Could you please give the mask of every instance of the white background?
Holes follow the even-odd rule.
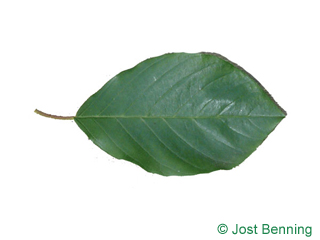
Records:
[[[319,30],[320,16],[317,1],[157,1],[7,1],[0,2],[0,93],[1,107],[0,212],[0,240],[19,239],[45,240],[54,239],[96,239],[306,239],[305,235],[262,235],[260,226],[264,223],[276,226],[313,226],[312,239],[320,239],[319,198],[319,69],[320,44]],[[170,52],[197,52],[202,51],[220,53],[247,70],[267,89],[288,114],[262,145],[244,163],[232,170],[187,177],[164,177],[148,173],[128,162],[114,159],[95,146],[77,126],[73,121],[60,121],[41,117],[33,112],[35,108],[57,115],[74,115],[83,102],[108,80],[121,71],[132,67],[147,58]],[[230,232],[236,224],[247,226],[257,224],[259,235],[234,235]],[[222,236],[216,231],[220,222],[229,225],[229,232]]]

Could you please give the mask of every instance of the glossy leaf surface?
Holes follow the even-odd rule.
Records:
[[[106,152],[118,159],[125,159],[138,165],[147,171],[163,175],[190,175],[209,172],[221,169],[230,169],[240,164],[256,149],[283,118],[287,115],[274,101],[266,91],[253,77],[238,66],[219,55],[206,53],[191,54],[183,53],[172,53],[149,59],[142,62],[133,68],[122,72],[113,78],[83,104],[76,114],[75,120],[78,125],[94,143]]]

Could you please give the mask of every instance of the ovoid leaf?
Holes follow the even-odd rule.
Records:
[[[80,107],[74,119],[77,124],[94,143],[103,150],[118,159],[124,159],[138,165],[149,172],[164,175],[191,175],[210,172],[221,169],[231,169],[245,160],[266,138],[286,115],[285,111],[278,105],[261,85],[249,74],[245,70],[218,54],[204,53],[191,54],[183,53],[172,53],[145,60],[134,67],[118,74],[109,81]]]

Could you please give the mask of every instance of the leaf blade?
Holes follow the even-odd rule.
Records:
[[[283,118],[287,115],[274,101],[266,91],[252,76],[236,65],[217,55],[202,53],[197,54],[173,53],[146,60],[135,67],[118,74],[82,105],[76,115],[75,120],[80,127],[96,145],[116,158],[128,160],[142,167],[147,171],[164,175],[190,175],[209,172],[221,169],[230,169],[238,165],[256,149]]]

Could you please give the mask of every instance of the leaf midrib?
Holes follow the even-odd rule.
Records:
[[[231,115],[211,116],[202,116],[186,117],[180,116],[182,117],[176,116],[102,116],[94,115],[92,116],[75,116],[75,118],[81,119],[90,118],[108,118],[112,119],[112,118],[116,119],[118,118],[137,119],[204,119],[213,118],[217,119],[222,118],[284,118],[285,116],[278,115],[274,116],[262,115],[254,115],[250,116],[246,115]]]

